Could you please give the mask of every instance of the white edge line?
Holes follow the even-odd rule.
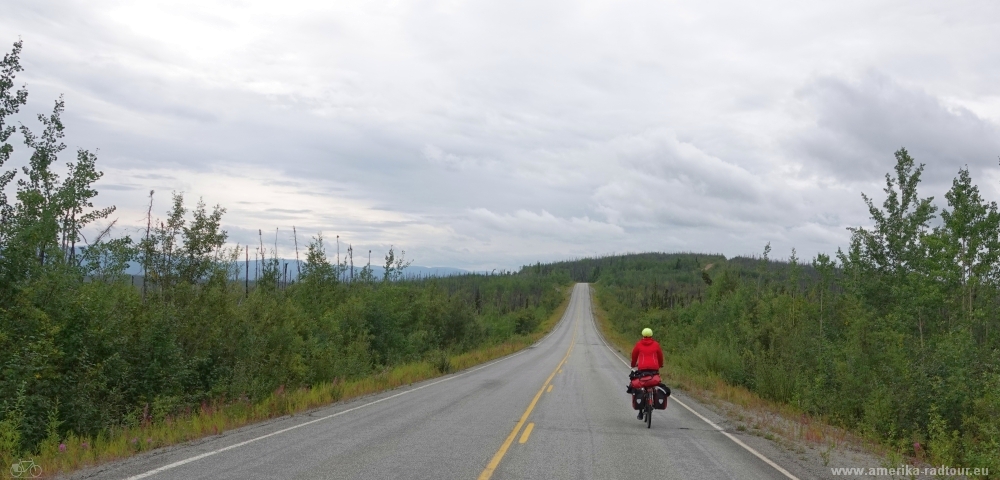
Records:
[[[478,366],[437,381],[408,390],[339,412],[254,438],[209,452],[204,453],[182,460],[139,474],[127,478],[124,480],[139,480],[225,451],[236,448],[279,434],[338,416],[413,392],[471,373],[522,354],[528,351],[527,347],[516,353],[512,354],[483,365]],[[565,316],[565,311],[563,317],[551,331],[532,345],[538,345],[554,333]]]
[[[756,450],[729,433],[716,424],[700,414],[690,407],[675,397],[674,401],[686,409],[737,444],[787,477],[792,480],[801,480],[794,475]],[[623,359],[607,342],[604,338],[593,317],[593,308],[592,311],[592,321],[598,334],[602,341],[615,357],[621,361],[628,367],[631,365]]]

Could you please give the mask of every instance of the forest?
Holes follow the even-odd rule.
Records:
[[[1000,469],[1000,215],[995,202],[986,202],[965,167],[958,172],[942,206],[917,192],[923,168],[903,149],[896,152],[894,170],[885,176],[885,199],[880,206],[866,195],[862,198],[870,212],[871,226],[850,228],[850,243],[832,254],[819,254],[807,261],[797,258],[795,250],[787,260],[773,261],[769,243],[757,258],[693,254],[642,254],[604,257],[550,265],[546,269],[562,271],[577,281],[596,282],[597,298],[617,333],[634,338],[642,327],[651,326],[664,349],[670,367],[686,375],[714,377],[847,428],[909,456],[940,464]]]
[[[370,265],[355,269],[352,257],[333,260],[321,233],[305,245],[299,272],[292,278],[273,250],[263,243],[253,250],[258,259],[252,285],[238,262],[250,257],[245,248],[229,246],[222,206],[190,205],[176,192],[162,218],[151,210],[145,230],[136,237],[112,234],[114,206],[95,207],[100,172],[95,154],[82,149],[64,166],[57,164],[64,149],[63,100],[58,98],[50,114],[38,116],[39,127],[15,127],[6,123],[27,101],[27,90],[15,88],[21,41],[3,59],[0,86],[0,168],[10,160],[18,130],[30,157],[22,168],[0,172],[0,298],[0,458],[4,471],[22,455],[42,455],[42,459],[115,441],[134,451],[159,445],[121,439],[123,433],[198,415],[232,404],[255,404],[286,393],[373,377],[376,382],[393,368],[423,362],[446,374],[455,356],[520,339],[528,340],[565,300],[569,276],[506,273],[418,279],[405,277],[407,262],[390,247],[382,275],[376,278]],[[130,263],[140,264],[143,274],[140,283],[125,271]]]

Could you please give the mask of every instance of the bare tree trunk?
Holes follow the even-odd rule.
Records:
[[[69,260],[75,263],[76,258],[75,251],[75,245],[77,234],[77,229],[75,217],[75,211],[71,217],[71,221],[70,244],[70,253]]]
[[[62,217],[57,224],[58,231],[57,234],[57,241],[62,259],[64,262],[68,262],[68,240],[67,231],[69,224],[68,215],[64,213]]]
[[[154,190],[151,190],[149,196],[150,197],[149,206],[147,212],[147,227],[145,237],[145,245],[147,249],[144,253],[143,270],[142,300],[145,304],[148,279],[148,271],[150,250],[149,239],[151,227],[151,211],[153,203],[153,198]]]
[[[261,259],[260,260],[261,271],[257,274],[255,274],[255,281],[258,279],[260,274],[262,274],[262,270],[264,263],[264,252],[262,240],[262,231],[263,230],[259,229],[259,240],[260,244],[259,251]],[[256,266],[256,261],[255,264]]]
[[[294,240],[296,260],[297,272],[298,277],[302,276],[301,275],[301,269],[299,261],[299,255],[297,243],[297,232],[295,227],[293,224],[293,240]]]

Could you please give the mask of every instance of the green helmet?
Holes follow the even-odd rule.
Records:
[[[644,328],[642,331],[642,336],[645,337],[652,337],[653,335],[653,333],[651,329],[649,328]]]

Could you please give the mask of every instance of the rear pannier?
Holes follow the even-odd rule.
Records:
[[[661,383],[654,388],[653,408],[662,410],[667,408],[667,399],[670,394],[670,389],[665,385]]]

